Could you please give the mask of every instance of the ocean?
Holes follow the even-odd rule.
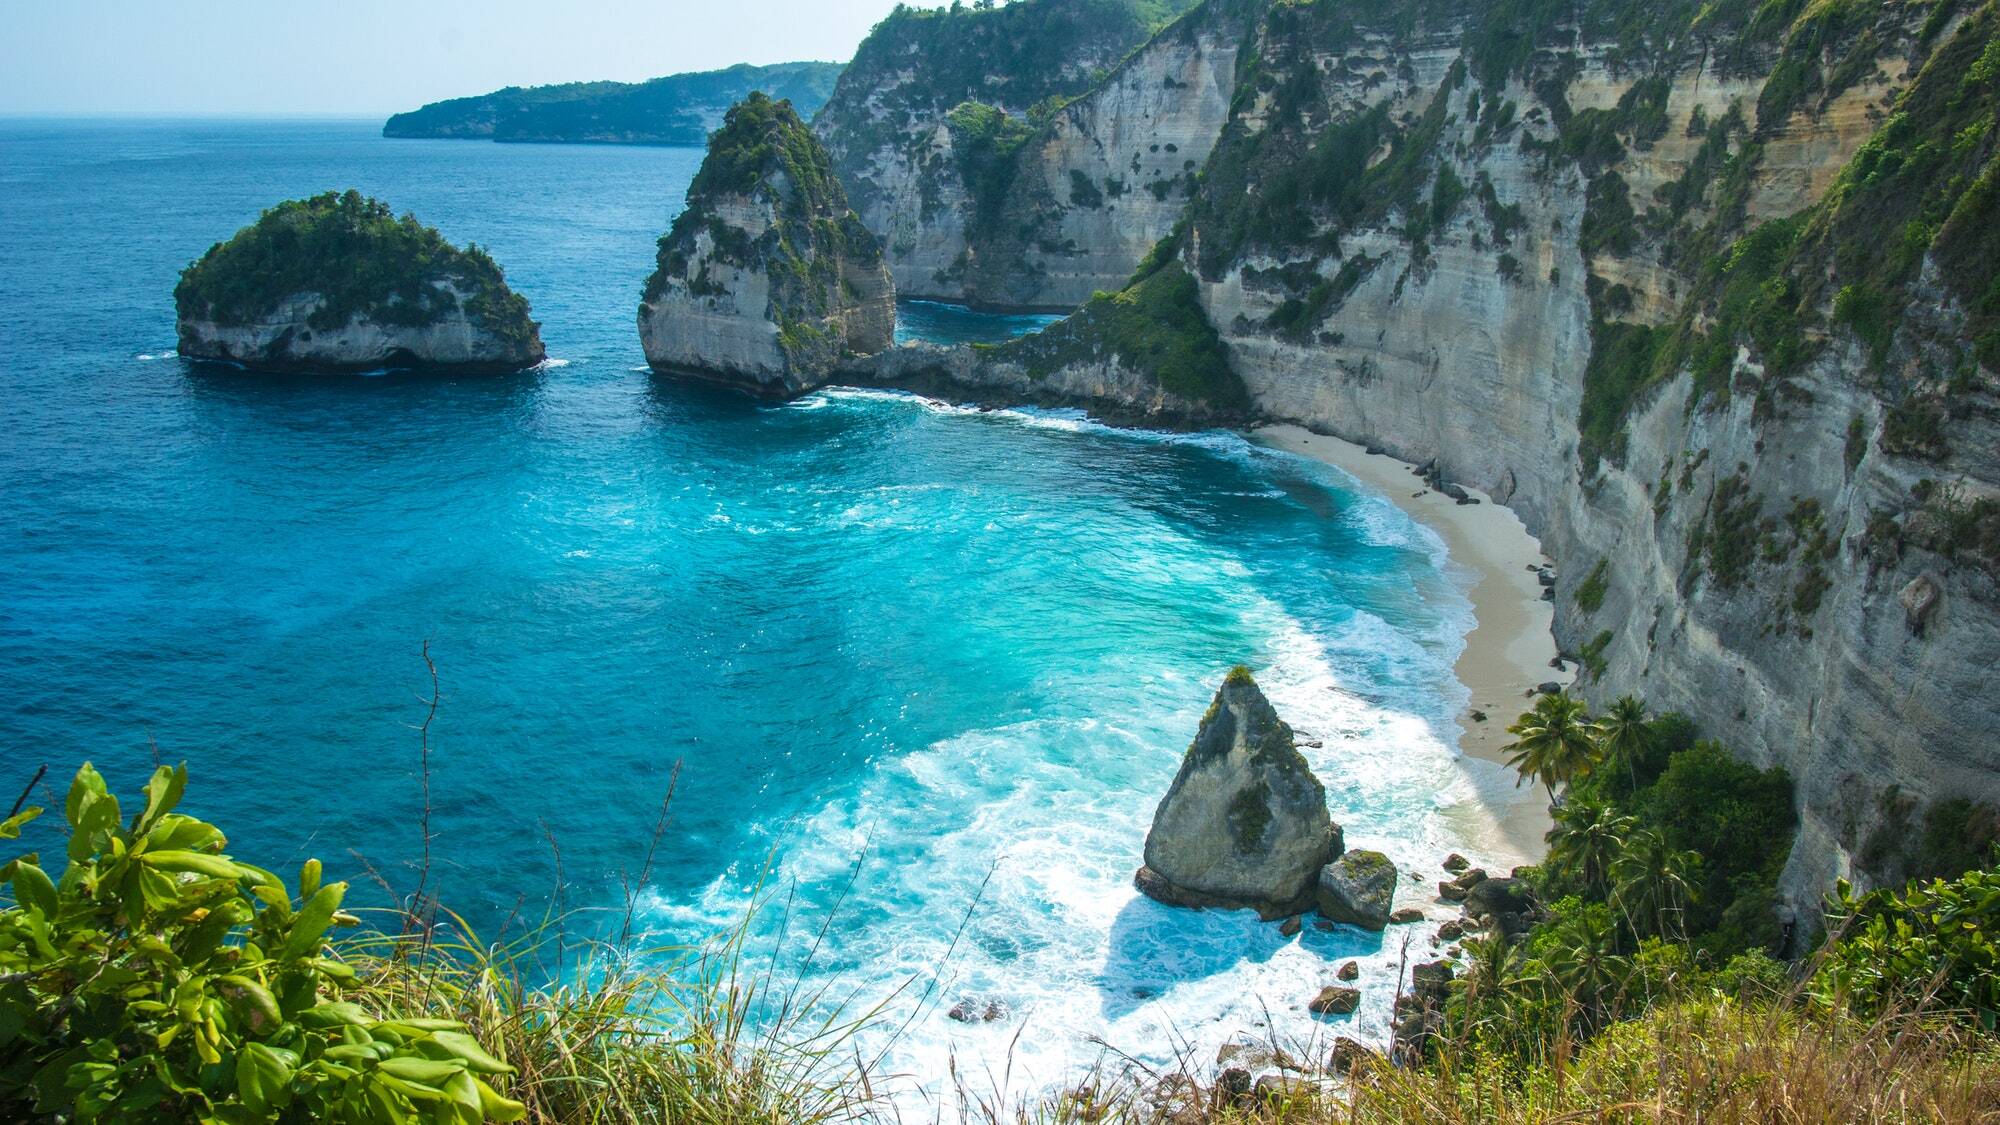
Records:
[[[701,155],[697,150],[382,140],[374,122],[200,121],[0,121],[0,647],[0,783],[11,795],[44,763],[52,792],[86,759],[129,794],[157,761],[189,764],[188,810],[221,823],[237,856],[287,873],[317,855],[368,904],[415,885],[428,745],[433,890],[489,938],[561,909],[578,932],[614,932],[632,907],[635,955],[747,925],[746,955],[886,1014],[872,1040],[914,1088],[938,1090],[948,1063],[1019,1092],[1062,1080],[1111,1049],[1155,1064],[1241,1034],[1284,1041],[1385,1035],[1400,939],[1346,929],[1287,938],[1243,912],[1170,910],[1137,897],[1129,882],[1150,817],[1224,672],[1247,663],[1303,739],[1349,841],[1428,870],[1457,842],[1445,811],[1505,778],[1457,755],[1454,717],[1467,698],[1450,671],[1471,620],[1462,580],[1432,534],[1337,471],[1220,432],[1169,436],[1112,429],[1064,411],[980,411],[893,393],[832,390],[776,406],[660,379],[645,371],[633,321],[640,288]],[[352,186],[492,252],[542,321],[550,364],[509,378],[270,378],[177,360],[171,291],[182,266],[281,199]],[[904,338],[997,339],[1044,322],[921,305],[905,307]],[[1316,1022],[1303,1005],[1348,957],[1362,959],[1367,1000],[1354,1018]],[[967,1024],[948,1017],[962,999],[1001,1018]],[[640,882],[670,781],[669,819]]]

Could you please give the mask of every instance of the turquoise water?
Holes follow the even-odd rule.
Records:
[[[1134,897],[1129,885],[1147,820],[1227,666],[1248,662],[1301,731],[1352,842],[1427,864],[1455,841],[1446,811],[1485,781],[1451,751],[1462,691],[1450,677],[1469,609],[1432,536],[1333,471],[1220,434],[1168,437],[1107,430],[1066,413],[973,412],[905,396],[835,390],[776,407],[663,381],[644,371],[632,322],[638,291],[699,157],[692,150],[381,140],[371,123],[0,123],[0,535],[0,783],[93,760],[128,792],[157,759],[190,763],[190,807],[225,824],[235,853],[282,870],[316,854],[373,898],[362,859],[400,890],[414,883],[428,640],[442,689],[434,724],[434,887],[487,933],[543,911],[558,880],[579,928],[614,926],[677,763],[680,788],[638,909],[646,941],[692,940],[741,918],[760,886],[793,897],[793,927],[828,925],[805,981],[836,981],[866,1001],[901,986],[892,1063],[923,1078],[1014,1051],[1016,1089],[1096,1057],[1089,1035],[1152,1060],[1235,1031],[1312,1034],[1301,1006],[1335,958],[1382,955],[1379,938],[1345,931],[1288,941],[1241,913],[1169,911]],[[278,199],[351,184],[493,251],[542,321],[552,363],[512,379],[270,378],[192,367],[175,358],[170,292],[179,267]],[[1008,1019],[966,1027],[943,1010],[972,994],[1005,1004]],[[1362,1030],[1383,1028],[1392,984],[1374,968]],[[774,911],[754,926],[760,956],[776,943]]]
[[[997,314],[977,312],[962,305],[915,299],[899,302],[896,343],[925,342],[944,344],[977,343],[996,343],[1035,331],[1059,320],[1061,316],[1042,314]]]

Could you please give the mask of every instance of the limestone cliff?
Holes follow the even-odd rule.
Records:
[[[1204,156],[1225,110],[1233,43],[1188,42],[1141,67],[1124,59],[1193,0],[1018,0],[1000,7],[939,10],[900,7],[865,39],[814,125],[865,224],[880,236],[900,293],[993,305],[1069,307],[1098,289],[1121,285],[1134,263],[1171,223],[1184,196],[1180,190],[1156,196],[1147,185],[1165,175],[1179,188]],[[1033,281],[1040,255],[1022,252],[1046,245],[1059,257],[1108,260],[1091,283],[1057,278],[1060,289],[1045,290]],[[1047,221],[1051,204],[1067,212],[1073,170],[1080,192],[1113,194],[1087,208],[1073,225]],[[1100,238],[1113,215],[1158,227]],[[1014,228],[1021,205],[1034,209],[1040,228],[1026,234]],[[1070,109],[1072,100],[1088,94],[1102,105]],[[1203,107],[1183,95],[1205,91],[1213,103]],[[1017,183],[1034,201],[1017,200]],[[1136,250],[1115,251],[1112,240]],[[1146,132],[1144,144],[1127,132]]]
[[[1328,815],[1323,787],[1295,746],[1291,730],[1278,716],[1246,668],[1231,670],[1185,754],[1173,784],[1159,805],[1145,842],[1145,863],[1134,880],[1146,895],[1173,905],[1252,908],[1269,918],[1299,911],[1312,904],[1321,870],[1340,854],[1340,833]]]
[[[787,103],[754,94],[730,110],[688,192],[687,205],[660,242],[657,269],[648,280],[637,318],[646,360],[657,371],[720,382],[764,396],[791,397],[817,388],[841,360],[889,348],[894,330],[894,288],[876,241],[851,210],[824,150]]]
[[[1599,703],[1626,692],[1697,717],[1705,733],[1796,780],[1801,828],[1782,886],[1805,916],[1836,874],[1867,884],[1897,878],[1921,829],[1946,830],[1964,801],[2000,803],[2000,700],[1991,678],[2000,661],[2000,144],[2000,50],[1994,2],[1554,4],[1271,4],[1238,42],[1230,110],[1178,227],[1137,271],[1141,280],[1045,340],[997,350],[1064,360],[1114,353],[1136,377],[1125,399],[1165,383],[1124,322],[1103,315],[1182,275],[1219,345],[1196,365],[1255,417],[1292,421],[1425,462],[1512,505],[1561,564],[1557,637],[1586,670],[1580,689]],[[989,357],[960,363],[964,377],[1006,373]]]
[[[230,362],[254,369],[291,372],[368,370],[386,367],[476,373],[514,371],[542,362],[545,353],[526,301],[507,287],[496,263],[475,245],[461,251],[410,216],[395,218],[386,205],[349,190],[280,204],[185,269],[175,292],[179,353],[187,358]]]

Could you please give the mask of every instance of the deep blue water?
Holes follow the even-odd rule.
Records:
[[[1003,314],[981,313],[960,305],[924,300],[906,300],[899,304],[896,338],[897,343],[920,341],[944,344],[975,343],[995,343],[1034,331],[1060,320],[1061,316],[1042,314]]]
[[[222,822],[238,855],[286,871],[313,854],[366,889],[361,857],[401,891],[414,882],[428,640],[443,694],[431,731],[435,888],[487,931],[547,907],[560,850],[565,908],[617,912],[622,875],[637,873],[674,765],[682,766],[670,824],[638,903],[647,941],[689,940],[741,917],[759,885],[797,895],[800,918],[833,921],[809,980],[837,978],[870,997],[910,978],[936,982],[897,1055],[917,1072],[1008,1046],[1043,1075],[1091,1053],[1092,1033],[1145,1058],[1258,1022],[1268,1005],[1290,1035],[1312,1027],[1296,1009],[1332,958],[1378,953],[1377,939],[1344,932],[1287,941],[1241,914],[1172,912],[1135,898],[1128,882],[1148,820],[1215,685],[1231,663],[1248,662],[1302,732],[1351,840],[1428,862],[1453,839],[1443,811],[1474,782],[1451,748],[1461,691],[1449,676],[1468,610],[1430,535],[1331,471],[1218,434],[1172,438],[1107,430],[1066,414],[967,411],[899,395],[835,391],[776,407],[662,381],[644,371],[633,322],[640,287],[700,154],[681,149],[383,141],[371,123],[2,122],[0,134],[0,784],[20,785],[41,762],[60,780],[89,758],[129,793],[156,759],[190,763],[190,810]],[[190,367],[173,357],[172,287],[179,268],[278,200],[352,185],[492,251],[542,320],[552,364],[512,379],[270,378]],[[969,993],[1004,1000],[1009,1020],[966,1028],[941,1013]],[[1007,333],[954,313],[946,334]],[[1380,1031],[1386,991],[1360,1017]]]

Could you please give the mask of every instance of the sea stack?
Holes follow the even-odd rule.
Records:
[[[540,363],[546,355],[527,301],[508,287],[497,263],[475,244],[461,250],[409,214],[397,219],[386,204],[351,190],[280,203],[185,269],[175,290],[179,352],[189,359],[225,361],[260,370],[287,372],[371,370],[385,367],[478,374],[512,372]]]
[[[647,283],[637,319],[644,352],[654,371],[709,380],[763,397],[791,398],[822,386],[845,357],[875,353],[892,346],[895,317],[894,287],[876,240],[853,213],[825,150],[788,103],[755,93],[730,109],[688,191],[687,205],[659,244],[658,267]]]
[[[1343,851],[1341,832],[1328,815],[1323,787],[1295,746],[1292,730],[1278,716],[1245,667],[1230,671],[1186,752],[1178,774],[1156,812],[1135,884],[1147,896],[1171,905],[1251,908],[1270,919],[1312,907],[1319,872]]]

